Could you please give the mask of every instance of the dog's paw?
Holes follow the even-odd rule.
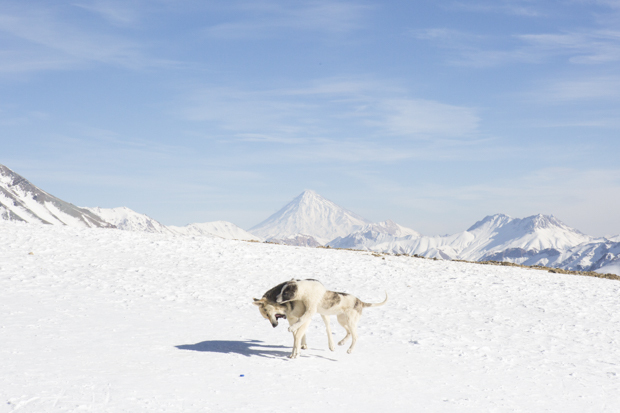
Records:
[[[352,352],[352,349],[348,349],[347,352],[349,354],[353,353]]]
[[[304,344],[305,345],[301,345],[301,349],[305,350],[309,347],[308,346]]]
[[[293,325],[288,328],[288,330],[289,332],[294,333],[298,330],[299,327],[295,325]]]
[[[339,342],[338,341],[338,345],[341,346],[345,344],[345,340],[343,340]]]
[[[335,347],[333,344],[329,346],[330,351],[335,351]]]

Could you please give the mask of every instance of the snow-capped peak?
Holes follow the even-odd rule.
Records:
[[[518,224],[521,229],[528,231],[533,232],[538,230],[555,228],[569,231],[581,234],[578,230],[569,227],[552,215],[537,214],[537,215],[532,216],[521,219]]]
[[[346,235],[371,222],[362,217],[326,199],[312,190],[306,190],[280,210],[259,224],[250,229],[251,233],[266,239],[275,238],[279,239],[286,238],[295,234],[304,234],[312,236],[319,242],[323,244],[335,238]]]
[[[519,249],[527,251],[539,251],[547,249],[562,251],[584,242],[590,241],[592,238],[566,225],[552,215],[544,215],[540,214],[520,219],[516,219],[502,214],[487,217],[470,228],[462,238],[469,238],[468,245],[462,245],[460,256],[465,259],[476,260],[497,252],[513,249]]]
[[[500,227],[504,225],[513,220],[510,216],[503,214],[497,214],[493,215],[490,215],[477,222],[466,231],[473,232],[477,230],[481,230],[483,229],[487,230]]]

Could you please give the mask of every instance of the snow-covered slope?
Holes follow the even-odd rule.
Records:
[[[119,229],[130,231],[162,233],[173,233],[167,227],[146,215],[138,213],[126,207],[106,208],[95,207],[93,208],[83,208],[102,218],[101,219],[114,225]]]
[[[598,239],[590,242],[581,244],[570,249],[558,257],[551,257],[550,262],[551,266],[567,269],[583,271],[596,271],[612,273],[620,275],[620,242],[616,242],[606,239]],[[534,263],[525,262],[528,266],[538,264],[548,265],[541,262],[533,262],[539,257],[534,257],[530,261]]]
[[[205,237],[175,237],[164,234],[0,222],[0,413],[81,412],[138,413],[189,412],[407,412],[461,413],[510,412],[616,413],[620,404],[620,282],[537,270],[391,256],[375,257],[368,253],[243,242]],[[382,301],[386,289],[390,298],[384,307],[365,309],[358,326],[359,338],[354,353],[346,354],[346,346],[329,352],[322,319],[314,317],[307,332],[308,347],[297,360],[288,360],[293,340],[286,320],[275,329],[261,317],[251,300],[291,277],[320,279],[328,289],[351,293],[368,303]],[[346,333],[332,316],[333,337],[338,342]]]
[[[339,237],[329,242],[328,245],[335,248],[346,248],[366,250],[373,249],[372,247],[376,245],[381,244],[399,239],[413,239],[418,238],[422,235],[411,229],[401,226],[390,220],[383,222],[365,225],[360,229],[349,234],[343,237]]]
[[[81,227],[97,227],[112,228],[113,226],[88,210],[66,202],[40,189],[21,176],[14,172],[4,165],[0,165],[0,220],[19,221],[33,223],[74,226]]]
[[[242,240],[263,241],[259,238],[252,234],[229,222],[223,221],[218,221],[203,223],[196,223],[185,226],[166,226],[151,218],[144,214],[138,213],[126,207],[113,208],[109,209],[96,207],[98,208],[85,208],[120,229],[129,231],[159,233],[192,236],[203,236]]]
[[[231,239],[253,241],[262,241],[262,239],[244,230],[232,223],[224,221],[213,221],[215,222],[200,223],[196,223],[181,227],[175,226],[168,226],[167,228],[176,234],[196,236],[213,236],[227,239]]]
[[[248,231],[267,240],[272,238],[283,239],[296,234],[303,234],[315,238],[319,243],[324,244],[338,237],[343,237],[369,223],[369,221],[354,213],[343,208],[328,200],[311,190],[306,190],[280,210]]]

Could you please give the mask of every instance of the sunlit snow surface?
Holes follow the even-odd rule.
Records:
[[[198,223],[190,224],[182,227],[176,226],[169,226],[166,228],[174,233],[182,235],[195,236],[213,236],[227,239],[262,241],[262,239],[244,230],[232,223],[224,221],[213,221],[215,222]]]
[[[172,237],[161,234],[0,222],[0,412],[262,412],[285,411],[313,412],[374,411],[407,412],[616,412],[620,403],[620,282],[581,276],[553,274],[543,271],[391,256],[375,257],[370,253],[294,247],[199,237]],[[359,342],[350,356],[342,346],[330,353],[320,317],[315,318],[308,333],[309,348],[296,360],[288,360],[292,340],[285,321],[274,330],[250,302],[276,284],[293,277],[319,279],[330,289],[352,293],[368,303],[382,301],[386,289],[391,297],[385,307],[366,309],[359,325]],[[342,328],[331,320],[337,341],[345,334]]]

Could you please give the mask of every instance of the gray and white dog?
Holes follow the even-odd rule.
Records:
[[[289,358],[295,358],[299,356],[300,349],[307,347],[305,335],[313,315],[318,312],[321,316],[326,326],[329,347],[331,351],[335,350],[330,327],[329,316],[336,315],[339,324],[345,328],[347,335],[337,344],[342,345],[351,337],[353,341],[347,352],[352,353],[357,340],[357,324],[364,308],[382,306],[388,301],[387,293],[384,301],[380,303],[366,303],[349,294],[329,291],[318,281],[310,279],[304,280],[292,280],[282,283],[265,293],[260,300],[254,298],[254,304],[258,306],[263,317],[269,319],[273,327],[277,327],[279,318],[287,318],[290,324],[289,331],[293,333],[294,338],[293,351]]]

